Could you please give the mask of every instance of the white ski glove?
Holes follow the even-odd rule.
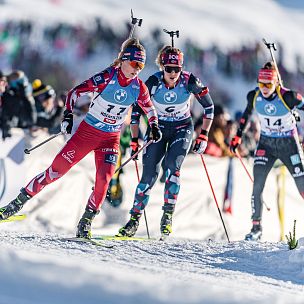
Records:
[[[71,134],[72,129],[73,125],[73,115],[71,111],[65,110],[64,113],[64,117],[61,124],[61,132],[64,134]]]
[[[208,143],[208,135],[207,131],[202,130],[202,131],[198,138],[196,139],[195,144],[193,148],[193,152],[199,154],[203,154],[205,151],[207,147]]]
[[[61,124],[61,133],[66,134],[67,134],[67,128],[69,125],[70,124],[66,121],[63,121]]]

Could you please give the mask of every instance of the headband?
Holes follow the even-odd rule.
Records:
[[[121,58],[122,61],[128,60],[132,61],[136,61],[145,64],[146,59],[146,55],[144,51],[140,50],[138,47],[134,46],[130,46],[125,49],[123,54]]]
[[[260,69],[258,76],[258,81],[263,80],[267,80],[272,81],[277,79],[278,78],[276,70],[264,69]]]
[[[182,67],[183,63],[183,53],[179,52],[181,53],[171,52],[173,53],[163,53],[161,56],[161,61],[162,65],[172,64],[176,65],[180,67]]]

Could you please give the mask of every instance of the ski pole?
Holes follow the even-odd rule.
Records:
[[[58,136],[62,134],[62,132],[60,132],[51,136],[47,139],[33,147],[29,149],[25,149],[24,152],[26,154],[30,154],[30,152],[41,146],[50,141]]]
[[[281,87],[283,86],[282,83],[281,75],[280,75],[276,61],[273,51],[273,50],[276,51],[277,49],[275,44],[273,43],[268,43],[263,37],[263,42],[269,50],[271,55],[272,60],[274,63],[276,71],[278,76],[278,80]]]
[[[149,229],[148,228],[148,224],[146,214],[145,208],[144,210],[144,215],[146,227],[147,235],[148,235],[148,239],[150,239]],[[139,183],[140,181],[139,171],[138,167],[137,160],[134,160],[135,164],[136,170],[138,181]]]
[[[237,150],[236,151],[236,155],[237,157],[240,161],[242,165],[245,170],[245,171],[247,174],[252,183],[254,182],[254,181],[251,175],[247,169],[243,161],[242,160],[242,159],[239,154]]]
[[[281,78],[274,54],[273,50],[276,51],[277,49],[275,44],[273,43],[268,43],[263,37],[263,42],[266,46],[269,49],[272,60],[274,63],[275,68],[278,76],[278,80],[281,87],[283,87],[282,79]],[[300,117],[298,112],[295,109],[291,110],[291,111],[295,118],[296,122],[299,122],[301,118]]]
[[[240,161],[247,174],[250,179],[253,184],[254,182],[254,181],[252,177],[246,167],[243,161],[242,160],[242,159],[237,150],[236,151],[236,155],[237,157]],[[270,211],[270,209],[265,202],[266,201],[262,201],[268,211]]]
[[[134,29],[135,31],[135,26],[138,25],[140,27],[142,23],[142,21],[143,19],[133,17],[133,12],[131,8],[131,25],[132,23],[129,35],[128,39],[129,37],[129,39],[133,37]]]
[[[120,167],[116,169],[114,174],[120,170],[126,165],[133,159],[144,149],[150,145],[153,141],[152,139],[149,141],[139,149],[136,153],[123,163]]]
[[[230,242],[229,238],[224,221],[216,198],[214,190],[212,186],[212,185],[208,172],[203,156],[204,155],[200,155],[201,157],[202,162],[208,179],[209,183],[214,199],[215,202],[221,219],[225,232],[228,242]]]

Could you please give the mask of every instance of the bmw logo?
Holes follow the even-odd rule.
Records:
[[[166,92],[164,96],[164,101],[167,103],[174,103],[177,99],[177,94],[173,91],[171,92]]]
[[[269,115],[275,115],[277,111],[277,110],[274,104],[269,103],[267,104],[266,104],[264,108],[265,112]]]
[[[127,92],[123,89],[118,89],[120,90],[116,90],[114,94],[114,99],[119,103],[120,103],[124,102],[127,98]]]

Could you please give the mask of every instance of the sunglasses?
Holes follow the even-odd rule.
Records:
[[[272,83],[265,83],[259,82],[258,84],[259,88],[264,88],[265,87],[269,89],[271,89],[272,88],[274,84]]]
[[[130,61],[129,63],[132,68],[138,69],[142,70],[144,67],[145,66],[144,63],[135,61]]]
[[[164,69],[167,73],[171,73],[173,72],[177,73],[181,72],[182,68],[177,66],[165,66]]]

